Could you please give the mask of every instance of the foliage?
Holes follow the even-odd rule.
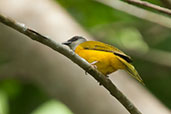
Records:
[[[138,18],[132,16],[120,11],[111,8],[96,2],[92,0],[57,0],[73,17],[77,22],[81,24],[84,29],[85,29],[97,39],[126,49],[133,49],[135,48],[142,52],[145,52],[151,49],[156,49],[169,52],[171,51],[171,34],[169,29],[160,26]],[[57,113],[58,114],[61,110],[60,114],[64,113],[67,114],[72,114],[72,112],[63,104],[58,101],[51,100],[46,94],[35,85],[31,82],[27,82],[23,83],[22,81],[14,79],[5,79],[0,81],[0,114],[24,114],[45,114],[46,111],[48,114],[53,113],[53,114]],[[147,88],[155,95],[166,105],[171,109],[171,93],[170,89],[171,77],[170,78],[171,73],[170,69],[153,63],[148,62],[144,60],[133,56],[134,63],[144,80]],[[0,50],[0,71],[2,66],[6,64],[10,61],[6,55]],[[160,1],[152,0],[145,0],[158,5],[163,6]]]
[[[58,112],[62,112],[60,114],[72,114],[70,110],[63,104],[58,101],[50,100],[49,100],[50,98],[41,90],[31,83],[24,83],[21,81],[14,79],[5,79],[7,80],[0,81],[0,114],[31,114],[29,113],[36,114],[59,114]],[[39,113],[43,111],[45,112],[43,113]],[[22,106],[22,111],[21,109]]]
[[[72,113],[65,105],[61,103],[56,101],[57,100],[51,100],[43,104],[37,109],[32,113],[30,114],[72,114]]]

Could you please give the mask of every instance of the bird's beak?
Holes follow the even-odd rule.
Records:
[[[72,43],[68,41],[61,43],[64,45],[70,45]]]

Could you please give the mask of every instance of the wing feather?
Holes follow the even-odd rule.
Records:
[[[112,53],[116,55],[117,56],[121,57],[122,58],[129,63],[133,62],[132,61],[131,57],[125,54],[125,53],[118,49],[113,46],[100,42],[96,41],[88,41],[86,42],[85,42],[81,44],[80,44],[84,49],[88,50],[92,50],[103,51]]]

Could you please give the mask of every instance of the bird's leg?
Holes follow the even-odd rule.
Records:
[[[94,62],[90,63],[93,67],[97,69],[97,66],[95,64],[99,62],[97,61],[92,61]]]
[[[96,70],[97,68],[97,66],[95,64],[99,61],[92,61],[94,62],[90,63]],[[85,70],[85,75],[87,75],[88,74]]]

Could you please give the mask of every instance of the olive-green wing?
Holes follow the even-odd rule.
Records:
[[[142,79],[133,65],[125,61],[121,58],[118,58],[118,59],[122,64],[123,62],[123,66],[124,65],[126,69],[124,70],[126,71],[133,77],[137,80],[142,84],[145,85]]]
[[[125,54],[125,53],[118,49],[113,46],[100,42],[96,41],[87,41],[85,42],[81,44],[80,44],[84,49],[89,50],[94,50],[101,51],[110,52],[116,55],[117,56],[121,57],[122,58],[128,62],[128,63],[132,62],[132,61],[131,57]]]

